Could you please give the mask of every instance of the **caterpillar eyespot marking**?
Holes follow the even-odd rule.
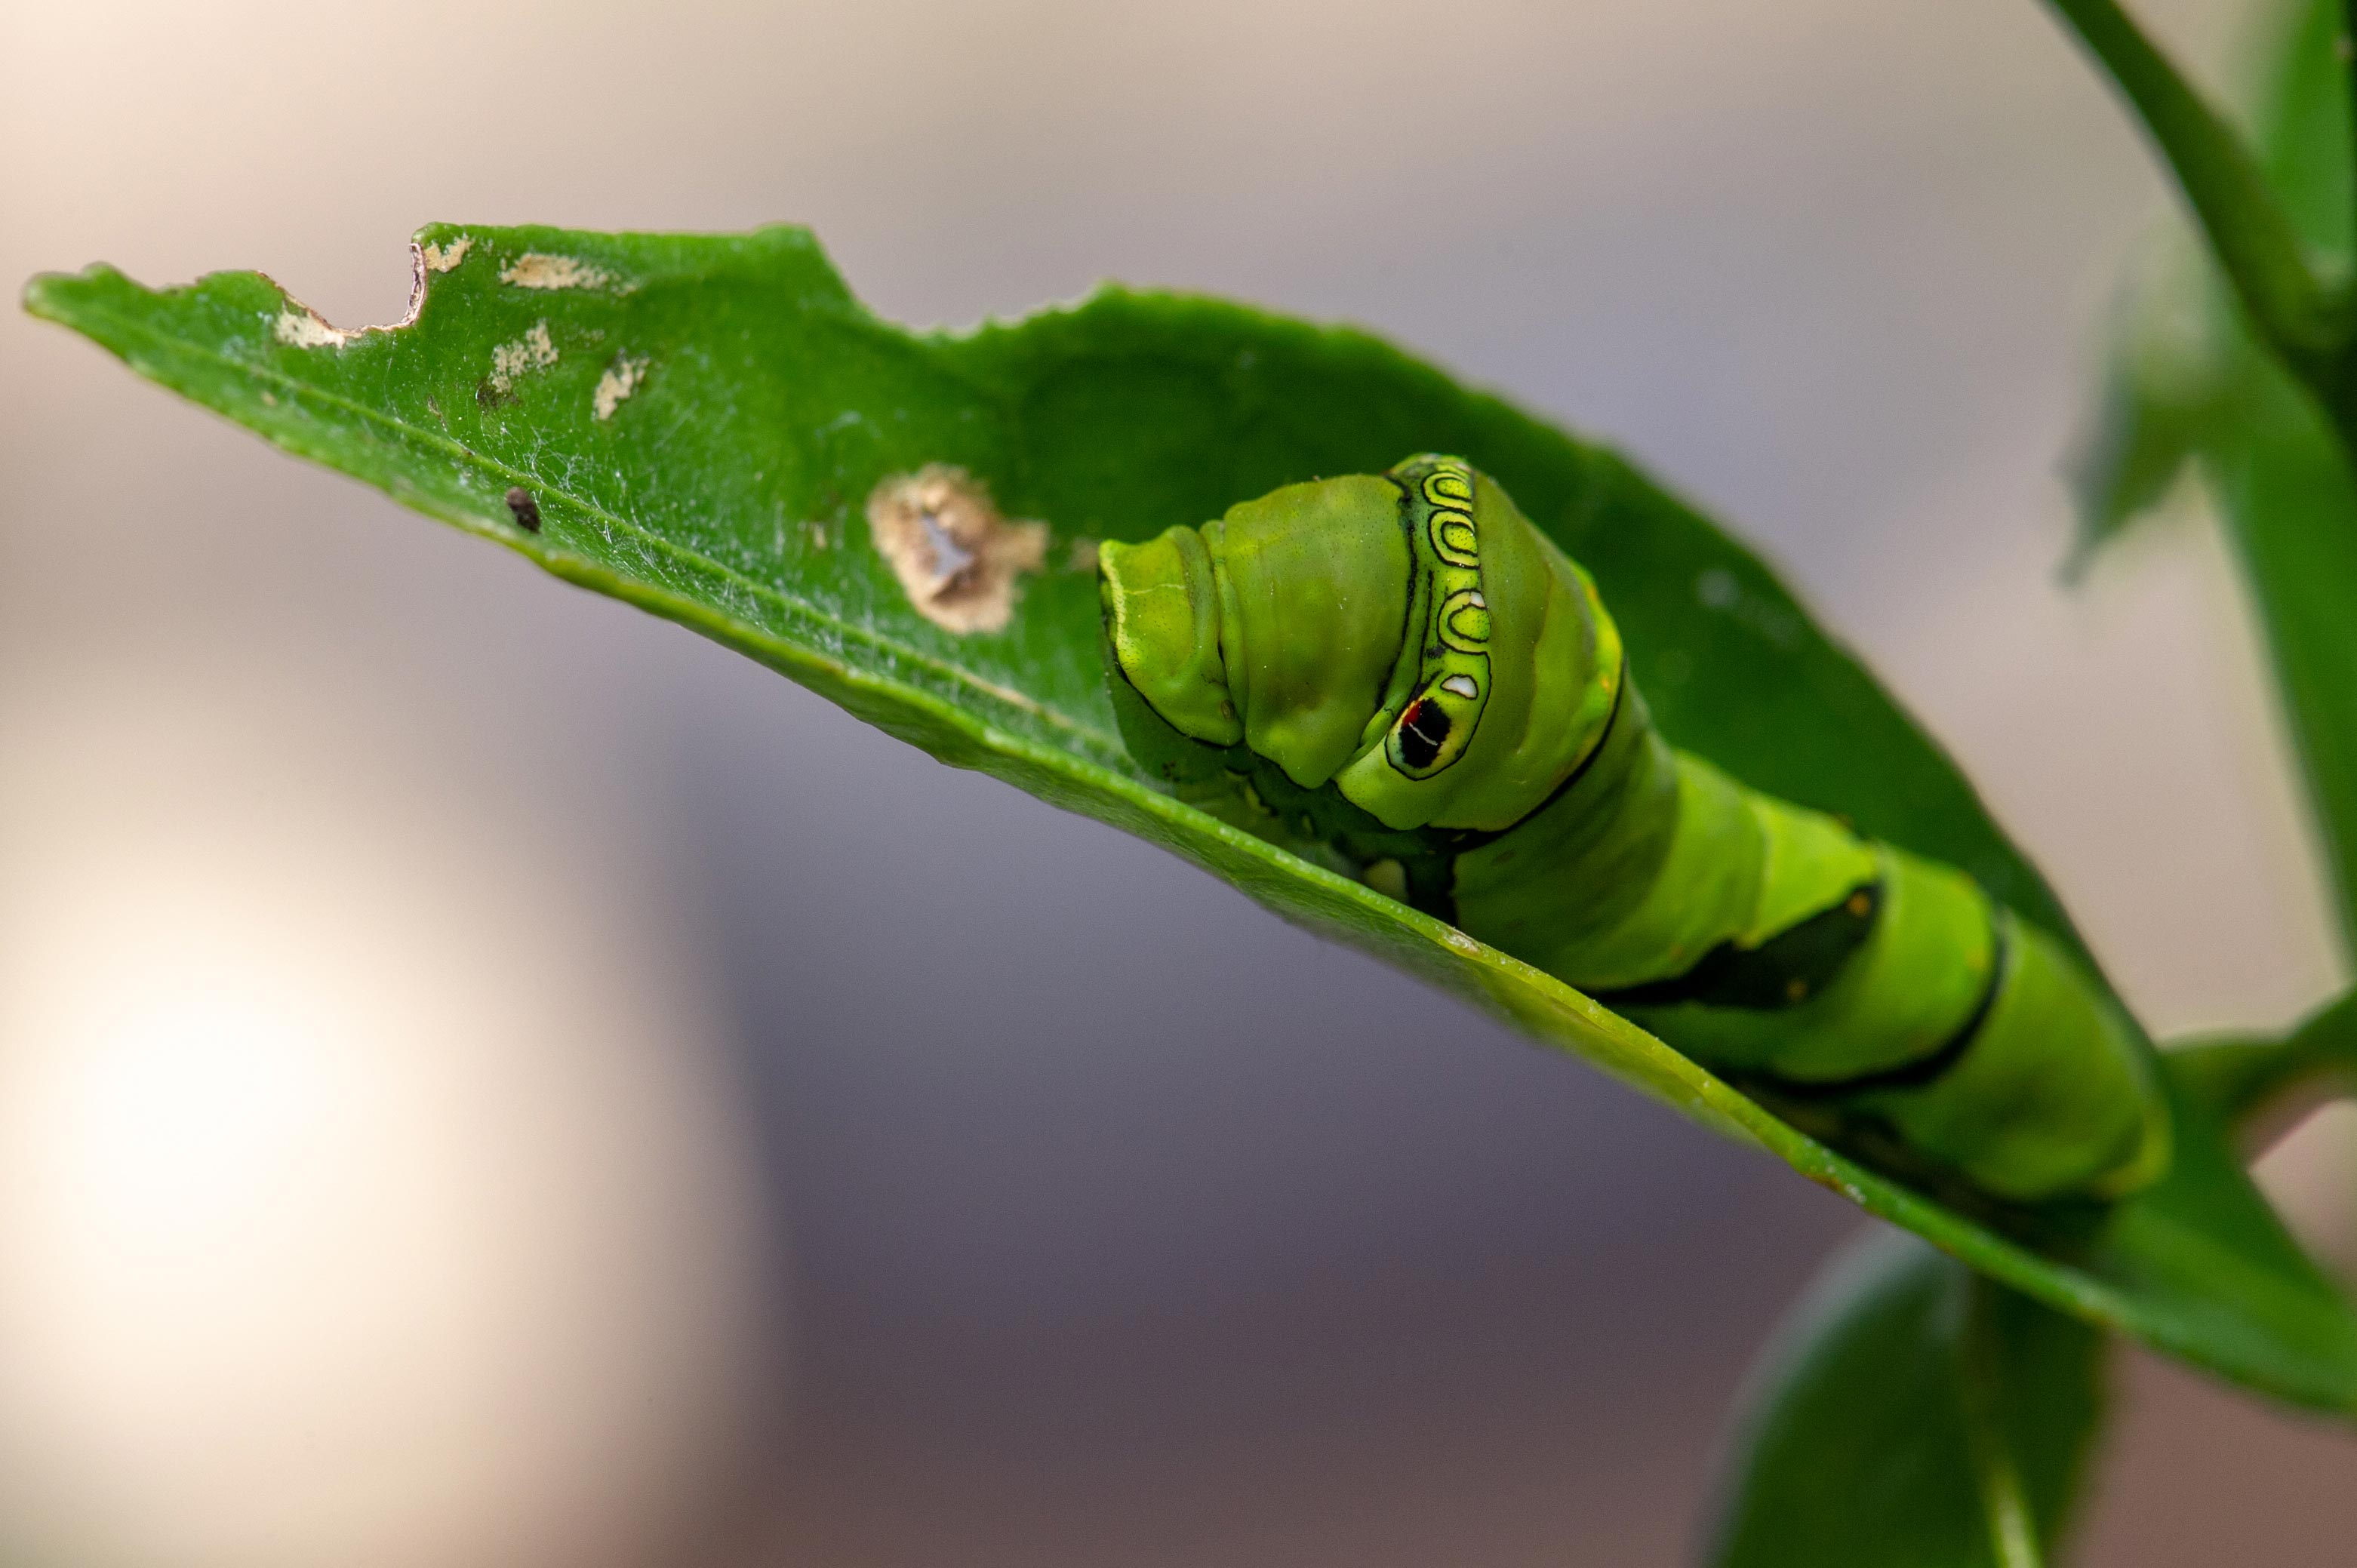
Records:
[[[1620,630],[1589,577],[1525,519],[1501,488],[1459,457],[1426,454],[1386,471],[1295,484],[1142,543],[1106,542],[1098,553],[1109,683],[1125,741],[1147,770],[1179,790],[1224,798],[1272,836],[1311,840],[1375,889],[1449,922],[1451,945],[1478,952],[1479,938],[1577,988],[1723,1076],[1766,1097],[1831,1112],[1836,1139],[2014,1201],[2111,1199],[2156,1181],[2169,1163],[2170,1130],[2149,1048],[2061,942],[2019,920],[1960,872],[1865,836],[1850,822],[1751,790],[1661,736],[1631,679]]]

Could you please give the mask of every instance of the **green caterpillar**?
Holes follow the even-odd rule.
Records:
[[[2169,1160],[2169,1127],[2148,1047],[2057,940],[2000,907],[1961,872],[1861,837],[1834,818],[1757,793],[1667,744],[1653,728],[1615,625],[1587,574],[1531,525],[1498,484],[1456,457],[1421,456],[1388,472],[1294,485],[1138,545],[1104,544],[1099,557],[1110,682],[1125,737],[1141,761],[1192,799],[1237,802],[1262,832],[1280,823],[1379,889],[1438,915],[1622,1012],[1698,1061],[1828,1122],[1858,1147],[2010,1201],[2116,1197],[2155,1181]]]

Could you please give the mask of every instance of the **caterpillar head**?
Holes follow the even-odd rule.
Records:
[[[1206,747],[1247,746],[1305,789],[1328,785],[1389,828],[1492,828],[1514,822],[1562,779],[1599,729],[1620,680],[1617,636],[1579,572],[1535,532],[1499,489],[1458,458],[1412,457],[1383,476],[1355,476],[1290,486],[1235,507],[1201,529],[1175,528],[1140,545],[1105,544],[1099,553],[1108,644],[1117,674],[1163,725]]]
[[[1119,670],[1161,718],[1193,740],[1223,746],[1243,742],[1306,789],[1320,787],[1361,747],[1368,719],[1383,697],[1401,651],[1410,576],[1410,553],[1400,525],[1401,491],[1385,478],[1359,476],[1290,486],[1239,506],[1201,529],[1174,528],[1141,545],[1106,544],[1100,551],[1103,601]]]

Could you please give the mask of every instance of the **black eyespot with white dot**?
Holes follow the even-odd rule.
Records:
[[[1410,769],[1421,769],[1432,765],[1453,727],[1450,717],[1439,705],[1419,697],[1404,713],[1399,728],[1401,759]]]

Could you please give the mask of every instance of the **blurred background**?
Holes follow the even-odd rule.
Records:
[[[71,1568],[732,1568],[736,1565],[1675,1563],[1687,1554],[1730,1400],[1781,1310],[1860,1218],[1834,1198],[1357,955],[1321,945],[1160,852],[905,748],[715,645],[560,585],[174,401],[83,343],[12,312],[0,317],[0,1562]],[[1362,323],[1641,458],[1759,543],[1963,758],[2157,1031],[2287,1022],[2343,983],[2244,603],[2196,499],[2066,593],[2064,451],[2117,271],[2169,209],[2167,190],[2108,93],[2031,0],[1081,4],[74,4],[0,0],[0,278],[106,259],[155,284],[256,265],[345,327],[401,314],[410,230],[427,220],[711,230],[807,222],[876,308],[920,324],[1013,314],[1119,276]],[[2138,1358],[2082,1539],[2094,1564],[2342,1563],[2357,1531],[2356,1443]],[[2271,1156],[2268,1178],[2320,1245],[2357,1245],[2357,1118],[2334,1112]],[[2215,83],[2237,81],[2239,4],[2144,0],[2139,10]],[[1413,233],[1389,220],[1402,186],[1446,189],[1458,220]]]

